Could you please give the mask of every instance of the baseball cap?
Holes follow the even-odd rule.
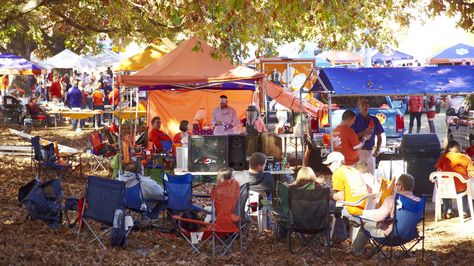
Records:
[[[344,159],[345,159],[343,154],[339,152],[332,152],[328,154],[325,161],[323,161],[323,164],[327,164],[325,165],[338,161],[344,161]]]
[[[222,95],[218,98],[223,98],[227,99],[227,96],[226,95]]]

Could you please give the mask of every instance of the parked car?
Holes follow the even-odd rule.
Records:
[[[408,106],[408,96],[403,96],[405,97],[391,97],[391,100],[393,108],[398,109],[403,113],[401,114],[407,114],[409,113]],[[436,113],[440,113],[441,108],[441,104],[443,101],[441,97],[439,96],[435,96],[436,106]],[[427,98],[425,95],[424,99],[425,103],[425,107],[426,105]],[[424,113],[426,112],[426,108],[424,108],[422,112]]]
[[[446,115],[455,117],[449,124],[447,128],[448,131],[447,134],[449,140],[454,140],[458,141],[462,148],[466,148],[474,145],[474,93],[466,96],[462,105],[457,111],[452,108],[448,109]]]
[[[389,96],[365,96],[363,97],[369,101],[369,114],[376,116],[382,124],[385,132],[383,138],[386,138],[387,144],[400,141],[404,133],[404,116],[400,109],[395,107],[392,102]],[[357,113],[358,113],[357,101],[359,97],[349,96],[334,96],[332,99],[333,108],[332,113],[332,127],[334,128],[341,123],[342,113],[346,110],[352,110]],[[329,133],[329,125],[323,122],[319,126],[319,133]],[[328,99],[318,99],[326,104]]]

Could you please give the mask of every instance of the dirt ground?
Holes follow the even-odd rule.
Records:
[[[31,168],[31,161],[29,157],[0,155],[0,265],[16,264],[27,265],[89,265],[93,264],[116,265],[160,264],[186,265],[191,264],[195,265],[214,264],[219,265],[250,264],[269,265],[375,265],[389,263],[379,257],[368,259],[362,255],[355,255],[350,250],[350,245],[347,241],[333,246],[329,257],[316,255],[308,251],[289,252],[285,242],[277,241],[269,231],[259,235],[254,226],[247,248],[242,254],[235,248],[233,253],[224,257],[214,257],[192,253],[187,243],[174,235],[163,234],[154,229],[130,232],[126,248],[108,248],[104,250],[96,243],[89,243],[92,235],[77,239],[74,229],[69,229],[64,226],[57,230],[49,229],[43,222],[28,220],[26,211],[17,200],[18,188],[34,178],[34,173]],[[463,225],[455,218],[434,223],[433,218],[433,203],[427,204],[426,234],[424,261],[421,260],[421,245],[416,246],[414,254],[398,263],[405,265],[471,265],[474,260],[474,221],[469,220]],[[29,134],[38,135],[50,140],[56,140],[61,144],[80,149],[87,149],[89,129],[85,129],[83,135],[77,135],[67,127],[29,130]],[[63,180],[63,188],[65,196],[81,196],[84,192],[86,178],[79,176],[78,171]],[[10,133],[7,127],[0,127],[0,145],[28,145],[27,141]],[[199,190],[209,190],[211,186],[202,186]],[[87,163],[83,161],[86,176]]]

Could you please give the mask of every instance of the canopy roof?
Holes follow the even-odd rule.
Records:
[[[9,74],[30,75],[35,74],[33,75],[38,75],[42,73],[45,73],[45,69],[19,56],[13,54],[7,53],[0,53],[0,75]]]
[[[196,37],[192,37],[182,43],[175,49],[157,60],[142,70],[132,75],[126,75],[122,76],[122,84],[126,86],[148,86],[149,89],[154,86],[165,85],[171,86],[178,84],[185,84],[191,87],[195,85],[201,87],[206,84],[220,83],[225,88],[226,83],[231,82],[237,82],[260,79],[265,75],[247,67],[239,66],[234,66],[227,58],[223,57],[217,59],[213,57],[213,53],[216,53],[216,50],[203,41]],[[160,90],[160,87],[155,88]]]
[[[109,67],[116,63],[121,61],[123,58],[119,56],[120,55],[110,50],[104,50],[103,52],[97,55],[91,56],[86,57],[86,59],[96,62],[97,66],[100,66]]]
[[[466,44],[459,43],[455,45],[444,50],[430,59],[430,64],[446,64],[453,63],[470,62],[474,62],[474,47]]]
[[[411,67],[389,68],[326,68],[320,70],[318,80],[312,88],[313,91],[325,91],[325,87],[336,95],[399,95],[422,94],[457,94],[472,93],[474,86],[474,66],[440,66],[438,67]]]
[[[73,52],[68,49],[66,49],[45,61],[54,68],[64,68],[68,69],[72,68],[84,70],[92,70],[96,68],[96,63],[92,61],[85,59]]]
[[[326,55],[328,61],[329,61],[333,64],[358,64],[363,62],[363,56],[356,53],[351,52],[339,51],[331,51],[333,52],[328,52]]]
[[[405,60],[409,60],[413,59],[413,56],[399,51],[388,48],[383,52],[378,52],[371,58],[372,62],[372,63],[379,62],[392,61]]]
[[[176,48],[176,45],[167,38],[161,38],[158,42],[145,48],[144,50],[130,57],[125,59],[114,65],[113,70],[117,72],[124,71],[137,71],[141,70],[150,64],[154,62],[159,58]]]

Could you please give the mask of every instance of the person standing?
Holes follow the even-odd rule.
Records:
[[[178,144],[187,147],[188,143],[189,131],[189,121],[185,120],[181,120],[179,128],[180,130],[173,138],[173,143],[176,144]]]
[[[426,113],[430,130],[430,133],[436,133],[435,129],[434,120],[436,112],[436,101],[434,95],[432,95],[427,97],[426,106]]]
[[[49,91],[49,98],[54,102],[59,102],[62,98],[62,87],[59,76],[55,76],[55,80],[51,85]]]
[[[409,97],[409,102],[408,107],[410,111],[409,129],[409,133],[411,134],[413,129],[415,118],[417,121],[417,133],[420,133],[421,123],[421,117],[424,104],[423,103],[423,96],[421,95],[414,95]]]
[[[382,133],[384,133],[384,130],[379,120],[376,116],[369,115],[368,111],[369,107],[369,102],[365,99],[359,99],[358,104],[359,112],[356,116],[355,121],[352,127],[360,140],[365,136],[368,136],[367,140],[359,152],[359,160],[367,163],[368,170],[371,174],[375,174],[375,167],[376,163],[375,159],[380,152],[381,147],[382,143]],[[374,151],[375,141],[375,135],[377,138],[376,148]]]
[[[366,136],[362,136],[362,143],[359,138],[355,132],[351,127],[355,121],[355,113],[350,110],[346,110],[343,114],[341,123],[334,129],[333,133],[333,137],[332,141],[334,146],[334,150],[341,153],[344,157],[345,165],[354,165],[359,159],[359,151],[364,144],[367,138]]]
[[[83,94],[79,88],[79,80],[74,80],[74,84],[68,91],[66,95],[66,102],[70,108],[78,108],[82,109],[84,102]],[[73,130],[76,130],[78,121],[78,119],[72,119],[72,124]],[[79,128],[81,128],[84,124],[84,120],[79,120]]]
[[[101,88],[101,85],[102,84],[98,83],[92,95],[93,106],[93,110],[99,110],[104,111],[104,94]],[[97,114],[96,116],[95,114],[95,127],[98,128],[98,127],[103,125],[103,119],[101,114]]]
[[[220,106],[216,108],[212,111],[212,120],[211,122],[214,127],[215,125],[214,131],[214,135],[224,135],[235,134],[235,129],[234,127],[238,126],[240,122],[237,117],[236,112],[232,107],[228,106],[228,99],[226,95],[220,95]]]

